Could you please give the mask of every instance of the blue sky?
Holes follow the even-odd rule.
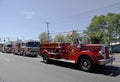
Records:
[[[12,40],[16,40],[17,37],[21,39],[36,39],[40,33],[45,32],[46,32],[46,26],[45,22],[50,22],[49,27],[50,33],[57,32],[66,32],[74,30],[85,30],[88,25],[89,25],[91,20],[93,16],[97,15],[106,14],[109,12],[118,13],[120,13],[120,0],[0,0],[0,37],[3,39],[8,37]],[[113,7],[108,5],[112,5],[113,3]],[[52,33],[51,36],[54,36]]]

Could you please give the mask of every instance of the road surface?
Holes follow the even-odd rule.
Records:
[[[99,69],[95,69],[98,70],[93,73],[84,72],[76,68],[77,67],[73,64],[65,63],[56,62],[49,64],[44,64],[41,57],[35,58],[31,57],[27,57],[19,56],[8,53],[1,53],[0,51],[0,82],[120,82],[120,55],[118,55],[116,56],[116,60],[111,67],[111,65],[109,65],[107,66]]]

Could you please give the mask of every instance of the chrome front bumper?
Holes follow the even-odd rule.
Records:
[[[105,59],[99,60],[99,64],[102,65],[108,64],[113,62],[114,60],[115,62],[115,57],[111,56],[113,57],[111,57],[107,59]]]

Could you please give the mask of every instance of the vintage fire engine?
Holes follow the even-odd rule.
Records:
[[[29,40],[24,41],[20,42],[20,44],[18,44],[18,47],[20,47],[19,53],[24,56],[33,56],[37,57],[39,53],[40,43],[39,41]]]
[[[107,45],[101,44],[85,44],[80,41],[80,40],[79,38],[77,43],[59,43],[61,42],[55,43],[49,43],[41,44],[40,47],[40,56],[44,57],[43,58],[43,62],[46,63],[50,62],[50,60],[52,60],[66,62],[78,64],[78,67],[84,71],[92,71],[95,67],[95,66],[99,65],[103,65],[101,66],[108,64],[108,63],[112,63],[115,59],[114,57],[110,57],[109,54],[109,50]]]
[[[4,43],[2,48],[2,52],[7,53],[11,53],[12,51],[12,42],[8,42]]]

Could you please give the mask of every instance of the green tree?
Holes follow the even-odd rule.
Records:
[[[119,36],[120,38],[120,14],[108,13],[108,14],[104,16],[105,15],[95,16],[94,16],[89,26],[88,27],[86,32],[88,33],[92,41],[92,43],[110,43],[117,39]]]
[[[48,36],[46,32],[44,32],[40,34],[39,37],[40,42],[43,43],[51,42],[52,41],[52,37],[50,36],[49,35],[49,39],[48,41]]]
[[[104,39],[105,36],[103,35],[106,35],[105,28],[105,24],[104,26],[105,20],[105,16],[103,15],[99,16],[97,16],[93,17],[93,18],[88,28],[87,29],[86,33],[88,34],[91,39],[91,41],[93,44],[104,43],[105,43],[105,37]]]
[[[66,35],[65,40],[67,42],[72,42],[76,43],[77,42],[77,38],[78,38],[80,34],[78,33],[76,32],[78,31],[73,30],[71,33]]]
[[[119,42],[120,40],[120,14],[109,13],[106,18],[106,19],[108,23],[108,27],[109,37],[110,41],[113,40],[113,42],[116,38],[117,40],[119,36]],[[113,31],[111,31],[111,30],[112,30]],[[111,33],[112,32],[112,35]]]
[[[65,40],[65,35],[64,35],[60,33],[61,34],[57,34],[54,39],[55,42],[64,42]]]
[[[71,41],[71,39],[70,34],[66,34],[65,38],[65,42],[68,43],[72,42]]]
[[[107,36],[109,37],[109,41],[108,42],[110,43],[115,40],[117,40],[118,37],[120,37],[120,14],[108,13],[105,20],[106,20],[107,24],[108,35]]]

